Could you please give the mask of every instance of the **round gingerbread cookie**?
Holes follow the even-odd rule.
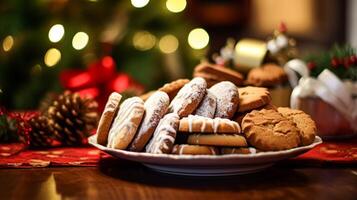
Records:
[[[241,135],[237,134],[193,134],[188,137],[187,144],[202,145],[220,146],[237,147],[245,147],[247,146],[247,142],[245,138]]]
[[[264,109],[259,111],[255,110],[249,113],[243,118],[242,123],[242,129],[248,141],[252,146],[262,150],[269,151],[274,151],[290,149],[299,146],[300,142],[300,130],[297,128],[295,123],[281,115],[280,113],[274,110],[268,110]]]
[[[193,145],[183,144],[179,144],[181,145],[176,144],[173,148],[172,154],[185,155],[217,155],[219,152],[217,148],[216,147],[208,146]]]
[[[122,97],[119,93],[113,92],[109,97],[106,104],[103,112],[100,119],[97,130],[96,135],[97,139],[97,143],[106,146],[107,144],[108,137],[109,131],[114,119],[115,115],[117,112],[119,108],[119,104]]]
[[[257,149],[256,149],[252,147],[222,147],[220,150],[221,154],[250,154],[255,154],[257,153]]]
[[[238,88],[232,83],[228,81],[223,81],[221,82],[216,84],[212,86],[209,90],[212,94],[216,96],[217,100],[217,105],[215,115],[214,117],[225,118],[231,119],[234,115],[237,109],[239,102],[239,95]]]
[[[238,89],[239,93],[239,105],[237,111],[238,112],[242,113],[243,112],[249,111],[263,106],[271,102],[271,97],[269,92],[266,88],[258,87],[246,86],[248,87],[243,87]]]
[[[194,78],[180,89],[180,90],[175,97],[171,102],[169,106],[169,112],[176,113],[180,116],[178,117],[183,117],[187,116],[192,113],[196,109],[206,93],[206,81],[202,78]]]
[[[158,91],[154,93],[144,102],[145,113],[142,122],[134,138],[129,147],[129,150],[138,152],[143,150],[145,146],[151,137],[161,118],[166,114],[170,101],[168,95],[164,92]]]
[[[233,120],[239,124],[240,126],[242,122],[242,121],[246,114],[247,114],[252,111],[250,109],[249,111],[243,112],[236,112],[235,116],[234,116]],[[274,106],[271,102],[261,107],[254,109],[255,110],[260,110],[265,109],[269,110],[270,109],[277,110],[276,106]]]
[[[171,101],[174,97],[175,97],[180,89],[191,80],[187,79],[179,79],[177,80],[176,80],[166,84],[160,88],[159,87],[158,91],[162,91],[168,94],[168,95]]]
[[[301,131],[301,141],[302,145],[309,145],[313,143],[315,138],[317,129],[315,123],[308,114],[307,114],[300,110],[292,109],[285,107],[280,107],[276,110],[280,113],[285,117],[293,121]]]
[[[236,122],[228,119],[222,118],[215,118],[213,119],[196,115],[190,115],[187,117],[185,117],[180,120],[179,129],[179,131],[183,132],[192,133],[215,133],[220,134],[224,133],[229,134],[239,134],[241,131],[239,124]]]
[[[248,74],[246,82],[251,85],[258,86],[269,87],[278,85],[283,83],[287,81],[287,76],[283,68],[275,64],[269,63],[260,67],[252,69]]]
[[[210,118],[214,118],[215,113],[217,105],[217,100],[216,96],[212,94],[208,89],[207,92],[205,96],[198,107],[194,113],[194,115],[197,115]]]
[[[152,138],[146,146],[146,152],[151,153],[158,154],[167,153],[171,153],[174,145],[178,127],[179,123],[179,116],[175,113],[169,113],[164,116],[160,121],[157,127],[156,128]]]
[[[143,100],[138,97],[133,97],[127,99],[121,104],[117,115],[115,119],[109,132],[108,141],[108,147],[118,149],[126,149],[130,143],[133,139],[141,121],[143,117],[144,113],[144,104]]]

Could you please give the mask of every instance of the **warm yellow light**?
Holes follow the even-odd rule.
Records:
[[[3,45],[3,49],[5,52],[10,51],[14,44],[14,40],[12,36],[10,35],[9,35],[3,40],[2,47]]]
[[[44,63],[49,67],[51,67],[55,65],[60,61],[61,57],[61,53],[58,49],[52,48],[48,50],[45,55],[44,59]]]
[[[133,37],[133,44],[135,48],[139,50],[144,51],[148,50],[154,47],[156,42],[156,40],[155,36],[150,33],[146,31],[142,31],[135,33]]]
[[[135,7],[137,8],[141,8],[145,6],[149,3],[149,0],[131,0],[131,4]]]
[[[207,46],[209,42],[209,36],[207,32],[203,29],[201,28],[197,28],[195,29],[194,29],[189,33],[188,40],[189,45],[194,49],[201,49]]]
[[[162,37],[159,42],[159,49],[164,53],[172,53],[176,51],[179,45],[178,39],[175,36],[171,35],[166,35]]]
[[[63,25],[59,24],[55,24],[57,25],[53,25],[50,29],[48,35],[50,41],[54,43],[58,42],[63,38],[64,34],[64,29]]]
[[[169,11],[176,13],[181,12],[185,9],[186,5],[187,5],[186,0],[167,0],[166,2],[166,6]]]
[[[79,32],[75,34],[72,40],[72,45],[74,49],[79,50],[83,49],[88,43],[89,39],[89,36],[84,32]]]

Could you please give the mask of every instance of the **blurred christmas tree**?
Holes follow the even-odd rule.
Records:
[[[89,65],[105,56],[113,57],[118,71],[126,72],[134,79],[144,85],[147,90],[154,89],[168,80],[190,75],[193,67],[204,54],[209,38],[207,33],[202,29],[195,29],[191,31],[194,27],[189,25],[183,11],[187,5],[185,0],[160,0],[156,1],[142,0],[121,1],[109,0],[78,0],[74,1],[62,0],[40,0],[34,1],[9,0],[0,2],[0,39],[2,46],[0,53],[0,94],[0,101],[7,107],[13,109],[23,109],[36,108],[44,95],[50,91],[59,91],[64,90],[59,83],[59,75],[63,70],[72,69],[86,69]]]

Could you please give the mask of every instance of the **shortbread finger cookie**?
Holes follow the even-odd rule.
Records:
[[[252,110],[263,106],[267,104],[271,101],[271,97],[269,92],[266,88],[249,86],[247,87],[243,87],[238,89],[239,93],[239,105],[237,111],[238,112],[244,112]]]
[[[153,137],[149,142],[146,147],[146,152],[151,153],[159,154],[166,153],[171,153],[173,148],[179,123],[179,116],[175,113],[169,113],[164,116],[160,121],[153,135]]]
[[[133,97],[127,99],[121,104],[117,115],[115,119],[109,132],[108,141],[108,147],[118,149],[126,149],[130,143],[133,139],[144,114],[144,104],[143,100],[138,97]]]
[[[194,115],[197,115],[210,118],[214,118],[215,113],[217,104],[217,100],[216,96],[212,94],[208,89],[207,92],[205,96],[198,107],[194,113]]]
[[[174,97],[175,97],[180,89],[191,80],[187,79],[179,79],[172,82],[166,84],[160,88],[159,87],[158,91],[162,91],[168,94],[168,95],[171,101]]]
[[[216,84],[212,86],[209,90],[212,94],[216,96],[217,100],[217,105],[215,115],[215,117],[231,119],[236,111],[238,106],[239,101],[239,97],[238,88],[232,83],[228,81],[223,81],[221,82]]]
[[[169,112],[178,113],[179,117],[183,117],[187,116],[192,113],[196,109],[206,93],[206,81],[202,78],[194,78],[188,83],[183,87],[180,90],[175,97],[171,102],[169,108]]]
[[[219,152],[217,148],[212,146],[207,146],[193,145],[183,144],[179,145],[175,144],[173,148],[172,154],[185,155],[215,155],[219,154]]]
[[[194,76],[197,77],[202,77],[206,79],[206,78],[214,80],[217,80],[218,82],[223,81],[229,81],[233,83],[238,86],[243,84],[244,79],[243,75],[236,71],[228,68],[226,67],[215,65],[208,63],[202,63],[195,67],[194,72]]]
[[[262,150],[269,151],[274,151],[290,149],[299,146],[300,142],[300,130],[297,128],[295,123],[288,119],[278,112],[274,110],[270,110],[262,109],[264,110],[257,111],[255,110],[249,113],[243,118],[242,125],[242,129],[248,141],[252,146]]]
[[[291,109],[286,107],[280,107],[276,110],[280,113],[285,117],[293,121],[301,131],[301,141],[302,145],[307,145],[312,144],[315,138],[317,129],[315,123],[308,114],[307,114],[300,110]]]
[[[287,76],[285,72],[282,67],[278,66],[275,64],[271,63],[267,63],[261,67],[252,69],[248,74],[246,82],[251,85],[258,86],[269,87],[278,85],[283,83],[287,81]]]
[[[109,97],[102,114],[99,122],[96,134],[97,139],[97,143],[106,146],[107,144],[108,137],[109,131],[114,119],[115,115],[116,114],[119,107],[119,104],[122,97],[119,93],[113,92]]]
[[[179,131],[183,132],[196,133],[222,133],[239,134],[241,131],[239,124],[236,122],[228,119],[220,118],[215,118],[213,119],[205,117],[194,115],[190,115],[187,117],[185,117],[180,120]]]
[[[168,95],[164,92],[160,91],[158,91],[156,92],[150,96],[144,104],[145,112],[142,122],[132,142],[129,147],[130,152],[131,151],[142,151],[149,140],[152,136],[152,135],[160,120],[166,113],[170,102]]]
[[[245,147],[247,146],[247,142],[245,138],[241,135],[235,134],[193,134],[188,137],[187,143],[189,144],[202,145],[220,146],[239,147]]]
[[[252,147],[223,147],[220,149],[220,153],[224,155],[225,154],[253,154],[257,153],[257,149],[256,149]]]

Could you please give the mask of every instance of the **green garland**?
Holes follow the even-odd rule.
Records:
[[[343,46],[336,45],[329,51],[323,53],[319,55],[311,55],[305,58],[310,72],[311,76],[316,77],[325,69],[329,69],[341,79],[348,79],[353,81],[357,81],[357,62],[356,49],[352,48],[352,47],[347,45]]]

